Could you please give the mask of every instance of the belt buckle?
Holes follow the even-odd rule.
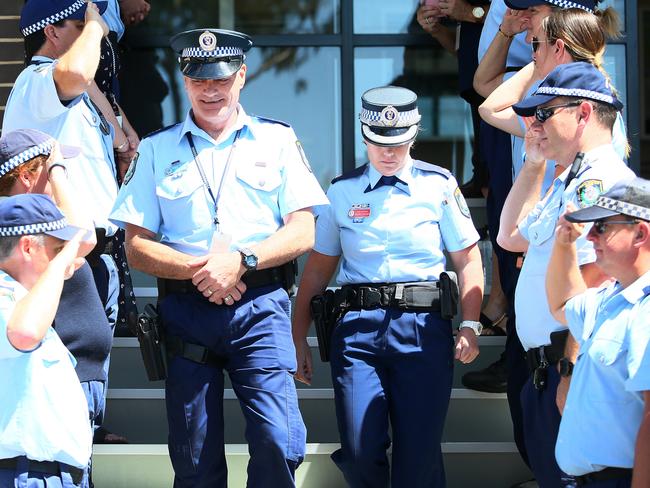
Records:
[[[382,305],[382,294],[380,290],[376,288],[370,287],[359,288],[361,303],[362,308],[376,308]]]

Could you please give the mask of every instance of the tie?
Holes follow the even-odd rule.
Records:
[[[398,177],[393,175],[394,176],[381,176],[374,188],[371,188],[369,184],[364,193],[367,193],[371,191],[379,188],[383,186],[395,186],[400,181]]]

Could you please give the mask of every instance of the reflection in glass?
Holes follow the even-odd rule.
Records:
[[[421,129],[412,152],[413,157],[451,169],[459,181],[463,182],[463,174],[471,174],[471,141],[472,137],[471,116],[468,104],[457,95],[458,85],[457,64],[455,58],[438,46],[428,48],[406,48],[402,47],[374,48],[359,48],[355,50],[355,114],[359,113],[361,106],[360,97],[365,90],[378,86],[391,85],[404,86],[414,91],[418,96],[418,106],[422,116]],[[358,122],[355,128],[355,162],[357,166],[366,162],[367,158]]]
[[[339,48],[270,47],[266,48],[255,48],[248,54],[246,62],[248,70],[246,84],[241,94],[242,105],[248,114],[268,117],[286,122],[292,125],[305,150],[311,166],[324,188],[328,187],[330,180],[341,172],[341,166],[340,61]],[[183,88],[183,78],[171,50],[158,50],[159,59],[158,70],[169,86],[169,94],[162,102],[164,125],[169,125],[184,119],[190,107]]]
[[[625,106],[627,106],[627,84],[626,73],[625,50],[625,45],[618,44],[611,44],[606,47],[606,51],[604,57],[604,68],[609,75],[613,86],[615,87],[618,93],[618,96]],[[627,112],[624,107],[623,114],[627,124]]]
[[[411,28],[414,17],[419,4],[419,0],[354,0],[353,11],[354,9],[354,32],[357,34],[392,34],[412,32]]]
[[[251,35],[262,34],[333,34],[339,32],[339,0],[221,0],[217,2],[180,1],[176,0],[156,0],[153,5],[146,24],[156,34],[169,36],[187,29],[210,27],[241,31]]]

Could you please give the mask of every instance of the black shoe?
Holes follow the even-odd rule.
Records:
[[[505,393],[507,390],[507,377],[505,355],[502,355],[498,360],[482,370],[469,372],[463,375],[461,382],[466,388],[489,393]]]
[[[484,198],[482,191],[481,185],[473,176],[471,179],[459,186],[462,193],[465,198]]]

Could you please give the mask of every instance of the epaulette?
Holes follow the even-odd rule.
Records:
[[[331,184],[341,181],[361,176],[367,168],[368,163],[363,165],[356,168],[355,169],[340,175],[331,180]]]
[[[145,139],[153,136],[171,129],[181,124],[181,122],[178,122],[178,123],[170,125],[154,131],[144,136],[142,139]]]
[[[281,121],[274,119],[266,117],[258,116],[254,116],[254,118],[263,122],[273,123],[281,125],[287,127],[291,128],[291,125],[283,121]]]
[[[452,178],[452,173],[448,170],[440,166],[430,163],[418,160],[415,160],[413,164],[414,167],[421,170],[431,172],[435,172],[443,176],[447,179]]]

